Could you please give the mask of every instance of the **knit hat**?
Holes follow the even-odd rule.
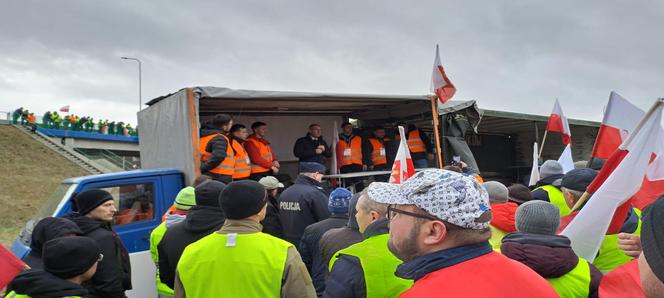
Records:
[[[113,196],[108,192],[104,190],[100,189],[92,189],[79,192],[73,199],[72,209],[82,215],[88,214],[88,213],[109,200],[113,201]]]
[[[221,206],[228,219],[244,219],[260,212],[267,202],[267,193],[263,185],[253,180],[243,180],[231,182],[221,194],[220,201]]]
[[[509,197],[509,193],[508,189],[505,185],[500,182],[496,181],[488,181],[483,183],[483,185],[488,193],[489,197],[490,203],[503,203],[507,202]]]
[[[585,191],[589,184],[594,180],[598,173],[597,171],[589,168],[583,168],[581,169],[574,169],[565,174],[561,182],[561,186],[571,190],[580,191]]]
[[[515,217],[515,223],[517,231],[538,234],[551,235],[555,235],[560,223],[559,207],[548,202],[537,200],[532,200],[524,203],[518,207]]]
[[[333,214],[348,214],[348,208],[350,199],[353,194],[347,189],[342,187],[338,187],[331,192],[329,196],[328,205],[328,210]]]
[[[82,235],[83,233],[77,224],[70,220],[65,218],[49,217],[45,217],[36,224],[32,230],[30,246],[31,250],[41,255],[43,245],[50,240],[61,237],[75,235]]]
[[[655,275],[660,281],[664,282],[664,225],[661,224],[664,219],[664,196],[660,196],[659,199],[646,208],[643,217],[641,235],[641,240],[643,252],[647,263]]]
[[[195,188],[190,186],[183,188],[177,195],[175,199],[175,205],[176,209],[181,210],[188,210],[195,205],[196,205],[195,194]]]
[[[529,201],[532,199],[532,195],[531,191],[527,186],[520,184],[513,184],[508,187],[509,199],[509,200],[519,204]]]
[[[71,236],[52,239],[44,244],[43,249],[42,258],[44,265],[44,270],[61,278],[66,279],[81,275],[91,268],[101,257],[101,250],[98,244],[90,238],[81,236]]]
[[[315,162],[300,162],[300,173],[317,173],[315,172],[321,173],[325,173],[327,168],[323,165],[319,163]]]
[[[550,176],[563,174],[563,170],[561,164],[554,160],[546,160],[540,167],[540,179],[546,178]]]
[[[219,207],[219,199],[222,192],[227,186],[223,183],[215,180],[208,180],[195,187],[195,195],[196,205],[198,206]]]
[[[271,190],[279,188],[284,188],[284,184],[280,183],[278,179],[272,176],[268,176],[261,178],[258,182],[264,186],[266,190]]]
[[[405,205],[413,204],[435,217],[465,229],[482,230],[488,228],[491,217],[491,210],[487,191],[477,180],[459,173],[440,169],[425,169],[417,173],[398,187],[398,193],[386,186],[384,191],[390,195],[368,195],[374,200],[381,203]]]

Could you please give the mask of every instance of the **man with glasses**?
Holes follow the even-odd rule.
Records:
[[[389,250],[405,263],[397,266],[396,276],[416,281],[413,286],[399,297],[558,297],[552,287],[541,277],[526,266],[493,251],[488,241],[491,235],[489,227],[491,212],[488,195],[483,186],[474,179],[459,173],[444,170],[434,169],[421,171],[400,185],[400,193],[393,195],[375,197],[378,202],[390,204],[388,214],[390,221]],[[514,280],[519,281],[518,286],[514,286]]]
[[[359,228],[365,239],[361,242],[337,252],[330,262],[330,273],[327,282],[324,297],[396,297],[412,285],[412,281],[394,276],[394,272],[400,262],[388,249],[388,221],[386,217],[389,206],[376,200],[389,200],[392,196],[400,196],[398,185],[379,182],[371,183],[366,191],[360,194],[356,207],[356,217]]]

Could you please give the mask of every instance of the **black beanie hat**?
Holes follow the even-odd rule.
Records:
[[[68,279],[83,274],[93,266],[100,258],[101,250],[98,244],[90,238],[81,236],[72,236],[66,237],[56,238],[46,242],[43,247],[42,259],[44,264],[44,270],[63,279]]]
[[[643,253],[648,264],[652,271],[660,281],[664,282],[664,225],[661,224],[664,220],[664,196],[660,196],[658,200],[651,204],[645,211],[643,215],[641,235],[641,238]]]
[[[219,203],[219,199],[222,192],[226,187],[226,184],[215,180],[208,180],[195,187],[195,196],[196,206],[220,207]]]
[[[82,215],[84,215],[88,213],[107,201],[113,200],[113,196],[109,192],[99,189],[89,189],[91,190],[86,190],[77,194],[73,199],[72,209]]]
[[[253,180],[243,180],[230,183],[222,193],[220,199],[221,206],[228,219],[243,219],[256,214],[260,212],[267,202],[267,193],[263,185]]]

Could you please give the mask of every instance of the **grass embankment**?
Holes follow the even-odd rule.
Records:
[[[65,178],[78,176],[89,175],[86,171],[14,127],[7,125],[0,125],[0,244],[9,246],[23,226],[36,212],[42,204]]]

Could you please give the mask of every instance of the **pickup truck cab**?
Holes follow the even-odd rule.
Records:
[[[29,254],[32,229],[39,220],[45,217],[61,217],[71,212],[71,204],[70,200],[75,194],[88,189],[104,189],[113,195],[118,211],[112,228],[119,236],[130,253],[130,259],[132,267],[132,278],[133,290],[126,293],[130,297],[156,297],[155,274],[155,267],[150,257],[149,249],[150,233],[155,227],[161,223],[161,217],[171,206],[177,194],[184,186],[184,177],[181,171],[173,169],[161,169],[157,170],[139,170],[80,177],[65,179],[45,203],[33,219],[28,222],[12,245],[11,249],[14,254],[21,258]]]

